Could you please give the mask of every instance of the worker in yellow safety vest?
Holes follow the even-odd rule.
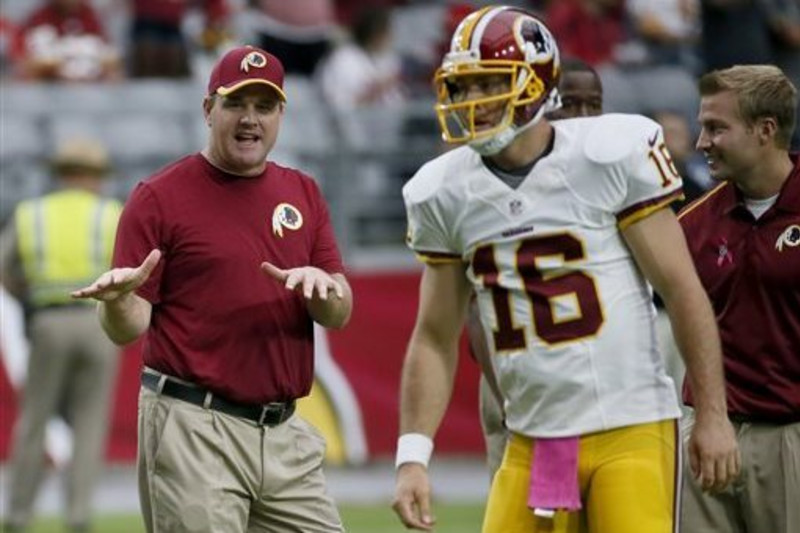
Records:
[[[45,472],[45,429],[51,418],[60,414],[71,427],[73,436],[72,456],[65,480],[66,525],[69,531],[87,531],[89,526],[93,488],[102,466],[110,411],[112,386],[116,377],[118,350],[106,337],[98,323],[93,305],[71,299],[70,292],[87,284],[109,268],[121,204],[101,194],[109,168],[109,160],[105,147],[94,140],[69,140],[58,147],[51,165],[56,187],[51,192],[19,203],[0,240],[0,264],[3,286],[25,307],[30,347],[25,384],[21,391],[11,455],[5,531],[21,531],[30,523],[34,501]]]

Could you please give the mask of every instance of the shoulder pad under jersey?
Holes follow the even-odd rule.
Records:
[[[635,150],[644,150],[649,142],[652,147],[660,135],[661,127],[654,121],[641,115],[629,114],[607,114],[592,118],[592,122],[586,135],[584,145],[584,152],[586,157],[593,162],[601,164],[611,164],[625,159]]]
[[[468,159],[475,156],[473,150],[466,146],[462,146],[449,151],[424,164],[403,187],[403,195],[407,202],[414,204],[424,202],[437,195],[444,185],[452,179],[457,179],[461,169],[466,164]]]

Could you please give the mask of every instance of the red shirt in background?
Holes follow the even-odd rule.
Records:
[[[38,27],[47,26],[54,28],[58,36],[77,35],[95,35],[107,41],[106,34],[94,9],[89,5],[84,3],[70,13],[65,13],[48,3],[32,13],[28,19],[19,27],[14,51],[24,55],[26,46],[26,39],[32,30]]]
[[[191,0],[132,0],[131,5],[134,19],[139,19],[176,25],[180,25],[189,7],[194,4],[201,5],[205,10],[209,25],[223,20],[228,16],[229,10],[226,0],[203,0],[195,2]]]
[[[732,183],[725,183],[687,207],[679,215],[698,273],[713,305],[721,335],[729,412],[765,421],[782,422],[800,422],[800,162],[794,155],[795,167],[774,205],[757,220],[744,205],[742,195]],[[684,400],[692,406],[692,396],[687,381],[684,386]]]
[[[622,5],[605,9],[595,14],[587,10],[581,0],[557,0],[549,3],[544,20],[558,43],[561,57],[576,57],[594,66],[615,61],[614,56],[615,49],[624,39],[623,19],[624,13]]]
[[[269,163],[263,175],[253,178],[234,177],[215,168],[199,153],[172,164],[137,186],[127,203],[121,217],[113,262],[115,267],[138,266],[151,250],[158,247],[163,254],[160,264],[138,294],[153,304],[151,324],[145,336],[143,364],[167,374],[188,380],[230,400],[260,404],[303,397],[309,393],[313,378],[313,324],[301,294],[289,290],[260,271],[260,263],[267,260],[281,268],[314,266],[335,274],[344,270],[325,202],[315,182],[300,172]],[[292,228],[276,222],[280,213]]]
[[[20,66],[20,74],[25,78],[79,81],[94,81],[113,77],[119,62],[119,53],[109,41],[98,16],[92,7],[85,1],[77,4],[73,9],[60,9],[55,2],[49,2],[34,12],[21,26],[15,38],[12,54]]]

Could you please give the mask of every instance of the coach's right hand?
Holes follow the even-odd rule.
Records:
[[[392,507],[406,528],[427,531],[431,531],[435,523],[435,519],[431,516],[430,497],[430,485],[426,468],[423,464],[410,462],[402,464],[398,469],[397,474],[395,496]]]
[[[71,297],[78,299],[93,298],[100,301],[108,302],[117,300],[121,297],[132,292],[145,283],[160,260],[161,252],[157,249],[153,249],[138,267],[115,268],[100,275],[94,283],[84,288],[72,292]]]

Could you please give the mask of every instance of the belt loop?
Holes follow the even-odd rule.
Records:
[[[208,409],[209,409],[213,398],[213,394],[209,391],[207,391],[203,402],[203,408],[207,410]]]
[[[166,374],[160,374],[159,379],[156,390],[157,395],[161,395],[164,387],[167,381],[168,377]]]

